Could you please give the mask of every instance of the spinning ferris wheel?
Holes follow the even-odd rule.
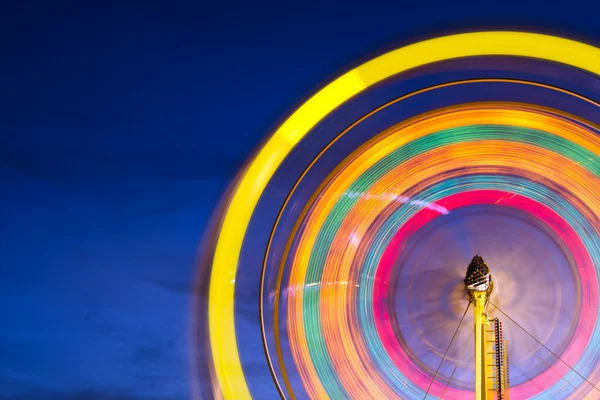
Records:
[[[600,48],[553,36],[516,32],[478,32],[443,37],[405,46],[353,68],[314,94],[279,126],[245,167],[226,198],[211,232],[202,261],[195,369],[204,382],[198,393],[209,398],[366,399],[600,399]]]

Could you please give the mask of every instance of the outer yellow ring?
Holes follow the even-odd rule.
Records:
[[[209,321],[210,339],[216,376],[224,399],[251,399],[238,354],[234,318],[234,298],[235,280],[242,243],[252,214],[269,180],[292,149],[316,124],[332,111],[355,95],[375,84],[396,74],[431,63],[463,57],[492,55],[521,56],[557,62],[579,68],[600,75],[600,49],[589,45],[562,38],[540,34],[517,32],[477,32],[442,37],[421,42],[394,50],[367,62],[346,73],[323,88],[296,110],[275,132],[256,156],[243,175],[227,209],[218,239],[212,266],[209,296]]]

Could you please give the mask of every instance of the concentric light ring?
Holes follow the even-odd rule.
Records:
[[[368,223],[363,216],[379,217],[380,213],[369,208],[385,209],[385,203],[395,202],[391,194],[408,194],[407,190],[420,182],[429,185],[433,177],[443,180],[450,177],[445,175],[444,171],[459,171],[461,166],[479,166],[501,174],[500,168],[514,169],[513,164],[528,167],[516,176],[528,176],[532,180],[543,178],[552,183],[550,171],[564,170],[564,175],[557,175],[561,186],[568,188],[567,192],[582,196],[579,204],[593,205],[598,203],[600,164],[598,160],[600,149],[596,134],[578,127],[571,122],[542,114],[529,116],[516,105],[487,105],[463,107],[468,111],[441,112],[416,124],[421,127],[405,126],[401,132],[395,129],[374,145],[370,145],[357,157],[351,157],[353,168],[348,168],[348,173],[335,177],[339,182],[318,193],[321,210],[313,212],[303,224],[305,237],[297,244],[294,257],[298,259],[299,268],[292,268],[290,287],[298,287],[288,311],[288,322],[293,336],[289,342],[305,348],[295,352],[297,364],[303,366],[306,382],[323,382],[329,389],[315,387],[310,396],[317,398],[345,396],[345,390],[335,384],[339,374],[361,369],[360,357],[351,353],[348,345],[341,346],[352,334],[345,332],[325,338],[322,345],[313,344],[312,348],[302,344],[308,336],[314,343],[320,336],[320,314],[324,318],[336,316],[327,330],[334,332],[344,327],[345,316],[339,307],[348,302],[345,295],[351,286],[337,286],[333,282],[351,282],[346,273],[340,273],[338,267],[349,265],[338,252],[350,247],[347,239],[356,233],[360,237]],[[321,349],[332,349],[339,341],[340,345],[334,352],[336,360],[357,360],[352,367],[319,367],[321,372],[311,372],[311,362],[327,363],[327,358]],[[540,124],[551,134],[541,131],[531,132],[530,128],[516,128],[509,125],[462,127],[465,122],[476,123],[478,120],[498,123],[518,120],[524,126]],[[593,285],[584,305],[590,320],[586,331],[589,336],[597,305],[597,285]],[[448,188],[436,187],[426,196],[415,199],[423,204],[444,205],[436,203]],[[362,373],[359,380],[348,376],[340,380],[344,382],[367,382],[369,373]],[[302,290],[322,281],[332,286],[322,286],[320,293]],[[595,282],[596,273],[593,268],[584,275],[587,282]],[[583,333],[576,346],[581,350],[589,340]],[[418,142],[418,138],[426,138],[431,149],[422,149]],[[385,170],[400,165],[395,176],[387,177]],[[347,195],[363,190],[369,192],[369,197],[356,197]],[[332,260],[317,259],[311,254],[313,246],[321,255]],[[456,133],[439,129],[456,125],[460,128]],[[367,387],[381,389],[385,386],[372,381]],[[576,225],[577,220],[596,219],[593,215],[586,218],[576,218],[570,225]],[[369,395],[392,398],[389,392]],[[504,143],[493,138],[495,134],[507,138]],[[391,163],[386,160],[395,153],[398,160]],[[567,358],[572,362],[578,359],[571,351]],[[330,272],[318,270],[324,265],[329,265]],[[374,168],[375,162],[385,166],[383,170]],[[566,207],[559,202],[555,202],[552,208]],[[367,293],[358,297],[370,299],[373,294]],[[597,255],[593,244],[588,247],[592,254]],[[334,303],[339,303],[337,309],[327,311]],[[400,375],[387,381],[403,381]],[[417,193],[424,193],[422,188],[411,190]],[[371,286],[360,281],[360,288]],[[594,215],[599,215],[598,208],[594,205]],[[319,301],[324,296],[331,300],[327,302]],[[476,146],[468,146],[476,138]],[[586,150],[574,142],[585,144]],[[437,146],[440,154],[432,154]],[[581,262],[581,269],[590,263]],[[303,316],[304,311],[310,313],[310,317]],[[471,114],[467,119],[460,113]],[[360,215],[360,226],[355,222]],[[561,144],[561,135],[567,135]],[[464,148],[457,147],[462,140]],[[392,369],[381,367],[384,372]],[[372,307],[357,307],[368,310]],[[368,272],[365,276],[376,275]],[[377,344],[377,339],[369,341]],[[348,356],[342,357],[340,351]]]
[[[345,74],[317,93],[296,111],[275,133],[258,154],[245,172],[233,196],[220,231],[212,267],[209,297],[209,327],[215,374],[223,397],[240,399],[251,398],[242,369],[237,349],[233,308],[234,300],[234,285],[239,256],[246,229],[255,207],[268,182],[292,148],[323,118],[350,98],[376,83],[401,72],[433,62],[468,56],[499,55],[531,57],[570,65],[600,75],[600,50],[591,46],[566,39],[538,34],[514,32],[480,32],[443,37],[419,43],[393,51],[366,63]]]

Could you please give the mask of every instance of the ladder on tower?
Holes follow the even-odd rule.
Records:
[[[486,353],[486,366],[488,370],[487,376],[489,380],[487,398],[498,400],[510,400],[508,359],[507,342],[503,337],[502,326],[501,321],[496,318],[488,322],[491,329],[486,329],[487,335],[486,341],[489,347]]]

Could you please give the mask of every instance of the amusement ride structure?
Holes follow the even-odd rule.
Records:
[[[570,39],[533,33],[496,31],[450,35],[400,47],[351,69],[312,95],[275,129],[232,184],[207,234],[200,263],[198,303],[196,309],[194,372],[198,378],[197,397],[233,399],[509,399],[600,399],[600,48]]]
[[[476,255],[470,263],[465,280],[465,284],[469,297],[469,303],[473,303],[474,311],[475,373],[475,395],[476,399],[494,400],[492,399],[505,400],[509,399],[509,385],[506,343],[502,335],[502,324],[498,319],[490,320],[485,312],[492,290],[492,282],[489,269],[481,257]]]

